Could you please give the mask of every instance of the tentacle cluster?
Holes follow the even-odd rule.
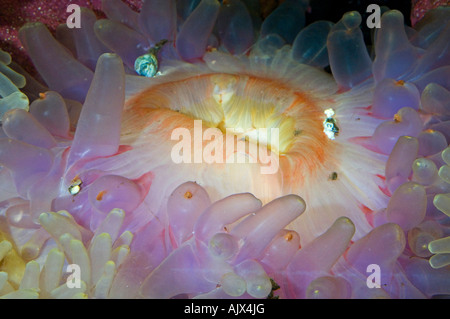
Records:
[[[62,25],[53,36],[42,23],[27,24],[19,34],[48,90],[17,67],[14,72],[7,68],[9,56],[0,51],[0,105],[22,88],[32,103],[23,107],[10,104],[2,119],[0,146],[0,293],[3,297],[190,298],[262,298],[273,295],[284,298],[421,298],[450,293],[450,251],[448,221],[450,215],[449,36],[448,8],[433,9],[415,29],[404,27],[401,12],[388,10],[381,19],[382,28],[374,34],[374,53],[366,50],[359,27],[362,17],[356,12],[346,13],[337,24],[320,21],[303,28],[306,2],[286,0],[264,21],[259,20],[257,1],[229,0],[221,4],[216,0],[188,1],[147,0],[138,14],[118,0],[104,0],[103,9],[109,19],[98,20],[90,10],[82,9],[83,28],[73,31]],[[315,140],[295,127],[286,140],[311,142],[311,153],[302,154],[300,146],[285,153],[284,185],[278,189],[278,178],[253,188],[269,196],[262,201],[246,191],[228,193],[214,185],[227,176],[189,175],[175,176],[171,166],[160,159],[168,147],[160,140],[145,144],[153,136],[166,137],[165,126],[171,126],[163,110],[152,108],[130,111],[130,103],[143,90],[210,74],[268,78],[293,88],[303,111],[321,102],[307,126],[323,135],[323,111],[334,106],[340,131],[333,145],[323,136]],[[135,61],[151,51],[160,70],[151,79],[136,75]],[[195,100],[170,111],[172,122],[184,123],[182,116],[203,113],[189,106],[203,104]],[[81,280],[79,288],[70,288],[63,270],[69,263],[80,266]],[[226,101],[229,87],[220,81],[224,77],[213,77],[215,100]],[[151,109],[152,125],[136,133],[122,123],[146,121]],[[374,264],[380,269],[379,289],[371,289],[367,278]],[[310,157],[321,159],[301,170]],[[322,69],[330,64],[334,81]],[[267,110],[271,123],[277,121]],[[295,119],[295,110],[286,110]],[[158,96],[164,103],[170,98]]]
[[[123,232],[119,237],[119,231],[125,214],[123,210],[113,209],[94,233],[78,225],[70,214],[64,211],[53,213],[44,213],[39,217],[39,221],[43,228],[36,231],[31,239],[23,246],[20,255],[8,240],[1,241],[2,251],[2,263],[5,271],[0,272],[1,277],[0,288],[3,298],[52,298],[59,299],[92,297],[97,298],[105,298],[109,296],[111,285],[118,268],[125,259],[129,253],[129,246],[133,237],[130,232]],[[46,252],[45,260],[41,269],[38,262],[34,260],[28,261],[25,266],[25,261],[33,258],[40,249],[39,245],[49,239],[53,238],[57,246]],[[78,277],[69,277],[66,271],[68,265],[75,265],[79,267],[75,270]],[[22,280],[17,280],[14,276],[19,276]],[[69,267],[69,274],[73,271]]]
[[[0,118],[10,109],[23,109],[28,111],[29,100],[26,95],[22,93],[19,89],[25,86],[26,80],[24,76],[12,69],[13,65],[10,65],[12,61],[10,55],[6,52],[0,50],[0,98]]]

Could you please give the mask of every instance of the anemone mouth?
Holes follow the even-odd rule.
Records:
[[[286,67],[286,71],[272,70],[270,79],[267,75],[248,70],[249,62],[241,72],[226,73],[219,64],[210,63],[215,69],[201,70],[198,74],[157,76],[150,81],[144,78],[142,87],[133,94],[128,96],[123,116],[121,144],[131,145],[133,149],[127,157],[132,158],[135,166],[160,171],[155,175],[166,176],[160,170],[167,170],[186,179],[198,182],[207,189],[214,200],[236,193],[250,191],[265,203],[283,194],[291,193],[300,195],[308,201],[306,213],[289,226],[301,233],[303,242],[307,242],[326,229],[337,218],[346,214],[358,223],[357,237],[362,237],[370,228],[360,207],[368,207],[376,211],[384,199],[375,180],[377,174],[382,174],[382,163],[369,151],[347,140],[353,135],[346,129],[359,123],[347,120],[348,106],[364,105],[370,85],[359,89],[365,97],[362,101],[356,93],[337,95],[333,85],[319,93],[310,79],[327,79],[325,72],[287,61],[292,68]],[[231,154],[237,158],[231,162],[227,138],[220,139],[218,143],[223,155],[210,161],[206,160],[211,144],[217,140],[217,136],[227,134],[233,139],[242,140],[246,145]],[[191,152],[187,159],[177,162],[170,158],[181,138],[172,134],[179,129],[184,129],[189,139],[186,147],[178,148],[176,152]],[[331,108],[335,110],[343,133],[332,140],[324,131],[325,122],[332,116]],[[277,169],[270,171],[268,163],[260,158],[260,152],[252,151],[252,145],[267,147],[268,153],[276,157]],[[255,132],[274,128],[279,131],[278,141]],[[375,127],[365,123],[364,129],[368,136]],[[208,61],[220,60],[212,53],[207,57]],[[206,136],[211,129],[217,131],[213,138]],[[200,137],[200,144],[195,144],[194,137]],[[263,173],[262,168],[267,168],[268,175]],[[218,147],[213,147],[215,156]],[[158,185],[167,185],[162,180]],[[199,152],[203,158],[195,157]],[[350,159],[355,162],[349,166]]]
[[[305,174],[312,171],[324,163],[327,154],[334,148],[323,132],[324,112],[319,100],[306,92],[275,79],[270,79],[259,76],[244,74],[208,73],[155,85],[142,91],[128,100],[124,117],[122,136],[140,135],[150,121],[155,121],[157,115],[170,118],[172,123],[165,123],[166,131],[174,130],[184,125],[192,130],[192,121],[200,120],[204,128],[216,128],[220,133],[238,137],[246,143],[245,149],[249,150],[249,143],[267,147],[267,149],[279,156],[281,161],[295,162]],[[277,130],[277,138],[272,138],[271,133],[273,129]]]
[[[7,115],[3,130],[9,139],[0,139],[0,158],[11,173],[0,170],[0,181],[7,186],[16,186],[18,192],[2,202],[7,222],[21,231],[13,234],[22,252],[6,260],[19,262],[39,258],[43,273],[35,259],[26,264],[25,274],[18,275],[12,296],[60,296],[65,290],[64,276],[49,281],[49,274],[66,262],[81,265],[83,285],[78,297],[134,296],[147,297],[267,297],[273,289],[272,278],[283,287],[282,297],[426,296],[449,289],[429,284],[448,276],[448,239],[434,240],[447,234],[446,223],[429,212],[430,200],[436,192],[448,192],[448,139],[423,122],[425,113],[436,113],[436,121],[447,121],[443,101],[448,101],[448,83],[441,79],[447,64],[448,38],[443,31],[431,46],[426,39],[429,33],[404,29],[400,12],[390,11],[383,16],[383,31],[376,33],[375,62],[369,57],[360,33],[361,15],[349,12],[336,25],[320,23],[300,32],[291,46],[285,45],[286,33],[273,22],[291,11],[303,15],[297,1],[284,1],[291,10],[279,10],[265,21],[256,44],[243,1],[203,0],[193,12],[177,18],[175,1],[146,1],[140,14],[124,10],[122,0],[104,1],[109,20],[95,21],[93,13],[83,10],[83,20],[91,21],[77,34],[94,42],[75,41],[76,59],[38,23],[23,29],[22,37],[46,83],[65,97],[85,101],[72,138],[66,101],[48,92],[28,112],[17,110]],[[150,79],[129,75],[147,44],[176,37],[175,45],[165,45],[157,58],[157,48],[150,48],[153,68]],[[261,173],[260,147],[275,157],[280,169],[270,174]],[[382,289],[374,293],[365,278],[370,265],[382,269]],[[448,216],[448,194],[438,194],[432,203]],[[0,258],[5,251],[17,252],[0,231]],[[441,96],[425,92],[432,81],[445,85]],[[311,60],[301,44],[318,35]],[[174,148],[186,163],[179,167],[173,156]],[[174,132],[180,137],[189,136],[188,143],[175,143]],[[215,161],[204,161],[205,149],[213,152]],[[330,64],[334,79],[319,70]],[[228,138],[217,137],[231,134],[233,150],[228,154]],[[165,15],[157,18],[152,4],[157,4]],[[83,52],[97,45],[97,51],[87,56]],[[48,118],[44,115],[51,105],[56,111]],[[244,148],[235,150],[234,141],[241,141]],[[239,34],[239,39],[229,39],[227,32]],[[424,267],[442,268],[443,272],[433,272]],[[0,272],[0,288],[5,279],[5,272]],[[273,128],[278,134],[260,134]],[[51,286],[39,292],[41,282]],[[98,59],[94,74],[92,62]],[[62,250],[45,251],[52,246]],[[387,98],[376,100],[387,91]],[[232,166],[228,159],[238,158]]]

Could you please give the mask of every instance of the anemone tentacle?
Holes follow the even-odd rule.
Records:
[[[307,1],[286,1],[261,23],[251,1],[202,1],[147,0],[138,14],[118,0],[103,0],[103,9],[108,19],[96,20],[93,11],[82,9],[82,17],[86,22],[84,29],[61,30],[57,41],[42,22],[24,25],[19,36],[47,88],[11,63],[9,55],[0,50],[0,110],[3,117],[0,138],[0,293],[3,298],[264,298],[273,294],[282,298],[426,298],[450,293],[450,252],[448,220],[450,213],[449,38],[450,8],[435,8],[414,28],[405,28],[402,13],[393,9],[382,14],[381,28],[374,33],[374,59],[367,50],[359,27],[363,20],[358,12],[347,12],[337,24],[321,21],[303,27]],[[65,266],[78,264],[82,278],[77,288],[70,288],[73,277],[64,276]],[[381,271],[379,289],[371,289],[366,275],[374,264]]]

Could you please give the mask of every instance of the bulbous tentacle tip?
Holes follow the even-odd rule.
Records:
[[[423,128],[423,123],[417,111],[409,107],[403,107],[394,115],[394,119],[380,123],[376,128],[371,140],[381,153],[386,154],[391,154],[398,140],[402,136],[408,136],[417,138]]]
[[[0,50],[0,84],[1,82],[0,89],[0,96],[5,97],[13,92],[19,91],[17,89],[23,88],[26,84],[26,78],[21,74],[14,70],[14,64],[11,65],[11,59],[10,55],[6,52]],[[12,83],[12,86],[9,92],[5,92],[5,87],[10,87]]]
[[[436,254],[443,253],[447,254],[450,253],[450,237],[444,237],[446,238],[442,238],[432,241],[428,244],[428,248],[431,253]]]
[[[450,146],[448,147],[444,150],[442,151],[441,156],[444,161],[447,165],[450,165]]]
[[[47,128],[50,133],[56,136],[67,138],[69,138],[70,124],[70,119],[68,109],[64,100],[61,95],[54,91],[50,91],[41,95],[41,98],[37,99],[30,104],[30,112],[37,121]]]
[[[94,31],[96,35],[104,45],[114,52],[120,55],[126,65],[133,70],[135,62],[138,57],[147,53],[150,47],[150,45],[145,37],[134,29],[124,25],[118,21],[106,19],[100,19],[95,22],[94,27]]]
[[[435,221],[431,220],[428,220],[423,222],[419,225],[408,231],[407,238],[408,246],[415,255],[419,257],[425,258],[430,257],[433,253],[430,248],[430,243],[436,240],[438,240],[443,236],[443,232],[439,224]]]
[[[51,251],[41,273],[35,260],[26,265],[20,291],[6,296],[39,296],[60,296],[133,297],[161,298],[222,296],[264,298],[274,289],[270,280],[272,276],[282,287],[281,297],[334,298],[388,296],[385,289],[366,289],[364,278],[368,263],[381,266],[383,283],[389,284],[392,277],[399,283],[406,278],[426,295],[448,292],[449,243],[441,225],[429,213],[450,215],[450,198],[447,192],[435,195],[436,190],[448,189],[444,184],[450,182],[450,160],[448,122],[448,24],[442,12],[434,14],[416,30],[404,28],[401,12],[390,11],[382,16],[382,29],[376,32],[376,61],[372,63],[360,33],[361,15],[355,12],[346,13],[336,25],[321,20],[302,30],[306,0],[287,0],[264,21],[260,38],[252,48],[254,32],[262,26],[255,13],[246,9],[259,4],[259,0],[202,0],[182,1],[146,0],[140,14],[132,11],[120,0],[103,0],[102,5],[109,19],[96,22],[92,12],[82,9],[82,18],[90,27],[80,30],[60,29],[59,44],[41,23],[28,24],[19,31],[24,44],[43,79],[55,92],[48,92],[30,106],[30,113],[18,109],[7,113],[0,133],[9,137],[0,139],[0,184],[15,186],[20,196],[31,201],[11,199],[5,214],[10,225],[36,231],[22,249],[22,259],[34,259],[41,253],[44,242],[51,237],[62,251]],[[160,211],[144,218],[147,223],[141,228],[139,217],[148,213],[141,204],[148,193],[157,198],[160,192],[149,193],[150,186],[121,173],[103,172],[88,181],[81,172],[86,188],[79,193],[75,187],[68,196],[55,198],[51,205],[75,212],[75,218],[62,211],[41,214],[41,194],[49,193],[52,178],[59,180],[67,157],[71,170],[85,163],[98,165],[121,162],[120,130],[125,91],[125,70],[132,72],[138,58],[154,50],[160,40],[170,40],[160,53],[169,68],[182,72],[195,70],[253,75],[276,76],[295,87],[303,78],[304,65],[300,69],[293,60],[322,68],[329,62],[337,83],[346,95],[327,93],[325,104],[341,103],[337,119],[343,124],[338,142],[344,147],[346,113],[353,107],[372,105],[358,120],[369,119],[372,146],[377,160],[366,154],[382,178],[383,160],[387,158],[383,193],[392,197],[375,197],[374,206],[388,203],[388,208],[379,208],[372,232],[361,234],[359,219],[340,217],[322,234],[315,239],[285,228],[302,214],[307,213],[305,200],[297,195],[282,196],[264,205],[250,193],[235,194],[213,203],[204,188],[195,183],[184,183],[159,202]],[[53,276],[51,269],[61,269],[66,262],[81,264],[83,271],[82,287],[76,291],[60,286],[61,276]],[[19,96],[24,77],[4,73],[9,86],[1,86],[12,93],[0,101],[0,108]],[[322,92],[329,91],[319,75],[312,74],[307,81],[308,94],[315,98],[315,84]],[[75,139],[64,156],[56,152],[71,142],[70,127],[76,124]],[[329,183],[353,182],[348,173],[340,172]],[[14,246],[0,240],[0,261]],[[135,239],[130,232],[119,233],[124,225],[140,229]],[[85,102],[80,116],[81,104],[73,106],[62,98],[70,97]],[[408,252],[422,258],[405,256],[405,231],[408,236]],[[10,64],[10,56],[0,51],[0,62]],[[4,272],[0,272],[0,289],[6,280]],[[295,126],[294,137],[306,133]],[[218,49],[202,60],[211,46]],[[168,58],[196,63],[171,62]],[[352,243],[356,231],[362,237]],[[100,55],[105,49],[116,53]],[[381,119],[391,119],[376,127]],[[346,132],[360,133],[356,127]],[[153,82],[165,81],[164,75]],[[87,232],[79,223],[92,229]],[[96,69],[94,74],[85,65]],[[359,194],[370,188],[360,188]]]
[[[355,226],[349,218],[345,217],[340,217],[333,223],[327,231],[297,251],[286,268],[287,279],[289,277],[289,284],[292,288],[291,297],[300,298],[304,298],[307,292],[307,288],[313,280],[328,273],[331,268],[347,249],[355,232]]]
[[[176,188],[169,197],[167,204],[167,208],[168,220],[172,234],[175,238],[177,245],[179,245],[191,237],[193,233],[195,223],[200,215],[210,206],[210,199],[205,189],[196,183],[192,182],[186,182]]]
[[[138,17],[138,13],[132,10],[130,7],[120,0],[102,0],[102,10],[110,20],[118,21],[118,22],[122,23],[135,30],[139,30]]]
[[[327,38],[329,33],[334,25],[333,23],[326,21],[318,21],[309,25],[300,31],[296,37],[292,45],[292,58],[298,62],[318,67],[325,67],[329,65],[329,61],[327,45]]]
[[[4,132],[11,138],[33,145],[49,149],[56,146],[56,141],[49,131],[28,112],[22,109],[13,109],[4,114],[2,121],[2,127]]]
[[[415,159],[412,165],[413,174],[412,181],[417,182],[425,186],[433,184],[435,182],[438,175],[438,171],[436,165],[432,160],[425,158],[420,157]]]
[[[247,284],[245,280],[240,276],[239,276],[233,272],[229,272],[229,273],[224,274],[220,280],[223,291],[228,295],[232,297],[237,297],[241,296],[246,292],[247,288]]]
[[[361,22],[361,15],[357,12],[349,12],[344,15],[340,22],[336,24],[328,35],[327,42],[328,51],[332,73],[336,81],[342,90],[347,90],[363,82],[371,77],[372,73],[372,62],[365,46],[362,32],[358,27]]]
[[[362,21],[362,18],[360,13],[356,11],[352,11],[344,14],[342,18],[342,23],[345,27],[345,28],[349,30],[354,29],[359,27]]]
[[[439,131],[431,129],[423,131],[418,135],[419,146],[418,155],[425,157],[440,153],[442,151],[449,145],[444,134]]]
[[[450,92],[443,87],[435,83],[431,83],[426,86],[421,95],[421,109],[428,113],[442,114],[447,115],[450,113]]]
[[[417,88],[413,83],[393,80],[394,79],[387,78],[378,83],[374,92],[374,99],[372,105],[372,111],[374,116],[384,118],[391,118],[403,107],[410,107],[416,110],[418,110],[420,106],[420,94]]]
[[[276,34],[283,38],[288,43],[292,43],[297,35],[303,27],[305,23],[305,11],[306,7],[303,1],[293,1],[289,0],[284,2],[280,5],[264,20],[261,26],[261,37],[265,37],[270,34]]]
[[[301,246],[300,245],[300,237],[298,233],[292,230],[282,229],[263,252],[262,263],[266,265],[275,271],[282,270],[287,266],[292,258]]]
[[[285,227],[301,215],[305,211],[306,207],[305,201],[299,196],[295,195],[286,195],[286,196],[276,199],[262,207],[260,210],[249,216],[232,229],[231,234],[244,240],[244,244],[240,250],[239,254],[235,259],[241,261],[250,258],[259,256],[276,235]]]
[[[208,248],[211,255],[217,258],[225,260],[229,259],[236,255],[239,250],[239,243],[238,238],[230,234],[226,233],[216,233],[210,240],[208,244]]]
[[[350,232],[354,232],[356,228],[355,224],[353,222],[350,218],[343,216],[344,217],[339,217],[335,222],[332,227],[334,227],[338,226],[338,224],[340,228],[348,230]],[[334,226],[335,224],[336,226]]]
[[[19,32],[28,32],[30,29],[35,28],[47,28],[44,23],[38,21],[36,22],[28,22],[23,25],[19,30]]]
[[[176,39],[176,47],[179,54],[182,59],[188,61],[193,61],[202,57],[206,50],[208,41],[216,21],[220,8],[220,4],[218,0],[202,0],[192,13],[189,16],[181,27]]]
[[[95,13],[91,10],[87,8],[81,8],[80,13],[80,20],[83,21],[83,28],[75,28],[73,31],[73,36],[76,49],[77,53],[77,59],[92,70],[94,70],[98,59],[100,55],[104,53],[109,51],[107,47],[96,37],[94,30],[94,26],[97,20]]]
[[[238,0],[232,0],[221,6],[216,25],[218,35],[225,48],[233,55],[237,55],[242,54],[250,48],[254,41],[255,36],[251,17],[244,3]]]
[[[379,82],[385,78],[400,79],[409,72],[411,71],[416,61],[419,56],[420,50],[411,44],[407,36],[404,26],[404,18],[401,12],[397,10],[391,10],[384,13],[381,19],[382,28],[377,32],[375,42],[375,51],[376,57],[373,64],[373,73],[375,81]]]
[[[253,213],[259,210],[262,204],[260,200],[253,195],[248,193],[243,193],[241,194],[235,194],[227,197],[214,203],[204,212],[200,216],[195,224],[194,229],[195,236],[197,239],[207,243],[209,240],[215,233],[223,231],[224,227],[235,222],[246,215]],[[225,214],[222,212],[228,212]]]
[[[80,101],[83,101],[92,79],[92,72],[90,69],[74,58],[73,54],[54,38],[50,32],[44,24],[38,22],[34,23],[29,23],[20,29],[19,33],[19,37],[37,70],[45,82],[51,89],[56,91],[68,98]]]
[[[235,266],[234,269],[237,275],[244,280],[245,280],[247,293],[252,297],[257,298],[264,298],[268,296],[272,288],[272,284],[261,264],[254,260],[248,259]]]
[[[446,267],[450,265],[450,236],[445,237],[441,238],[434,238],[430,236],[432,240],[428,240],[428,244],[427,247],[430,254],[435,254],[429,260],[431,267],[435,269],[438,269]]]
[[[394,192],[387,206],[387,219],[389,222],[393,222],[399,225],[404,230],[409,230],[421,223],[425,216],[427,204],[427,200],[425,188],[419,184],[411,182],[407,182],[398,187]]]
[[[155,44],[164,39],[173,41],[175,36],[177,19],[176,14],[176,7],[175,0],[148,0],[143,3],[138,20],[140,28],[145,35],[150,39],[153,44]]]
[[[446,194],[437,194],[433,199],[433,203],[436,208],[440,211],[446,215],[450,217],[450,195]]]
[[[69,166],[82,157],[108,156],[117,152],[119,145],[121,121],[124,102],[125,102],[125,76],[123,63],[120,57],[114,53],[104,53],[99,58],[93,80],[81,112],[68,160]]]
[[[394,264],[402,253],[406,244],[405,233],[399,225],[392,223],[387,223],[375,228],[364,237],[355,242],[348,250],[345,255],[346,260],[354,267],[362,273],[365,273],[368,265],[372,264],[376,264],[385,269],[385,279],[390,281],[391,279],[388,274],[391,271]],[[389,251],[385,247],[390,247]]]
[[[417,138],[408,136],[400,136],[388,158],[385,169],[386,182],[389,190],[392,194],[398,186],[406,182],[410,175],[412,167],[413,161],[417,158],[419,146],[419,142]]]
[[[6,65],[9,65],[12,61],[11,55],[7,52],[0,49],[0,62],[1,62]]]
[[[104,175],[90,185],[88,191],[88,197],[91,204],[100,212],[107,214],[115,208],[119,208],[129,213],[133,212],[142,201],[141,191],[138,185],[132,181],[124,177],[117,175]]]

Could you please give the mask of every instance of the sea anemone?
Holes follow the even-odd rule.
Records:
[[[372,34],[374,46],[367,50],[360,27],[363,17],[356,11],[345,13],[339,22],[317,21],[304,27],[307,0],[286,0],[262,21],[257,0],[199,1],[145,0],[138,14],[119,0],[104,0],[101,7],[107,18],[99,20],[91,9],[80,9],[81,28],[58,27],[54,36],[43,23],[27,23],[18,34],[38,73],[36,81],[19,66],[9,70],[10,56],[0,51],[0,107],[3,112],[0,143],[0,296],[12,298],[377,298],[428,298],[450,293],[450,245],[449,236],[450,196],[450,54],[450,10],[444,6],[432,10],[413,28],[404,25],[402,12],[384,8],[379,27]],[[20,88],[32,103],[25,103]],[[6,103],[8,98],[22,105]]]

